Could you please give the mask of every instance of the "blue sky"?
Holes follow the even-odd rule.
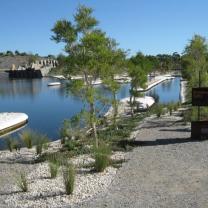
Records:
[[[56,54],[63,52],[63,45],[54,43],[50,38],[52,34],[51,29],[58,19],[66,18],[72,20],[75,10],[79,4],[84,4],[93,8],[95,17],[100,21],[99,27],[107,33],[110,37],[115,38],[122,48],[126,50],[130,49],[132,54],[141,51],[146,54],[172,53],[176,51],[181,53],[188,42],[194,34],[199,34],[206,37],[208,36],[208,0],[78,0],[0,0],[0,51],[15,50],[37,53],[41,55]]]

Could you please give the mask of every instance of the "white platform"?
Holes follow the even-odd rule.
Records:
[[[49,85],[47,86],[57,86],[62,84],[59,82],[52,82],[47,84]]]
[[[11,112],[13,113],[0,113],[0,132],[1,132],[10,128],[13,128],[14,127],[22,124],[23,125],[27,122],[28,118],[28,117],[29,116],[24,113],[15,113]]]
[[[176,78],[170,75],[159,75],[161,76],[156,76],[153,82],[150,82],[147,87],[148,88],[142,89],[144,88],[138,88],[137,91],[140,92],[148,91],[149,90],[155,86],[167,80],[170,80]]]
[[[155,102],[154,98],[149,96],[143,96],[145,97],[140,97],[136,98],[136,102],[139,103],[140,107],[139,105],[139,109],[144,110],[145,110],[152,106]],[[130,98],[128,97],[123,99],[119,102],[123,102],[125,103],[130,101]]]

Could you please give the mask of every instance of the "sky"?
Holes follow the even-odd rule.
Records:
[[[208,38],[208,0],[0,0],[0,51],[7,51],[7,50],[24,52],[37,53],[44,56],[50,54],[57,55],[64,52],[64,44],[57,44],[50,39],[52,35],[51,30],[58,19],[66,19],[73,22],[73,16],[79,4],[83,4],[94,9],[94,15],[99,21],[99,28],[106,32],[108,36],[115,39],[119,43],[119,47],[125,50],[130,50],[130,56],[139,51],[149,55],[163,54],[164,53],[171,54],[174,52],[182,53],[186,44],[190,41],[194,34],[199,34]]]

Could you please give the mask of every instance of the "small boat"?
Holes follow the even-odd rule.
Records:
[[[53,78],[62,79],[67,79],[62,75],[56,75],[52,76]]]
[[[47,86],[57,86],[62,84],[59,82],[52,82],[47,84],[49,85]]]
[[[5,112],[6,113],[0,113],[0,135],[3,135],[8,133],[25,125],[28,121],[28,115],[27,115],[24,113],[12,113],[14,112],[9,113]]]

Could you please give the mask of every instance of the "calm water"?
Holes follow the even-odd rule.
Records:
[[[54,139],[58,137],[58,131],[60,127],[63,120],[71,117],[80,111],[83,106],[82,101],[78,98],[66,93],[64,86],[48,87],[47,84],[58,80],[51,78],[42,78],[44,79],[22,80],[18,80],[0,79],[0,112],[22,112],[26,113],[29,117],[29,122],[26,126],[37,131],[48,135],[49,137]],[[174,80],[164,82],[153,88],[149,91],[146,94],[154,97],[158,99],[160,103],[167,103],[173,101],[179,101],[180,87],[180,79],[178,78],[172,79]],[[120,99],[124,98],[129,96],[129,84],[124,84],[121,88],[117,96]],[[100,87],[103,93],[110,95],[104,88]],[[0,148],[2,145],[2,138],[0,142]]]

